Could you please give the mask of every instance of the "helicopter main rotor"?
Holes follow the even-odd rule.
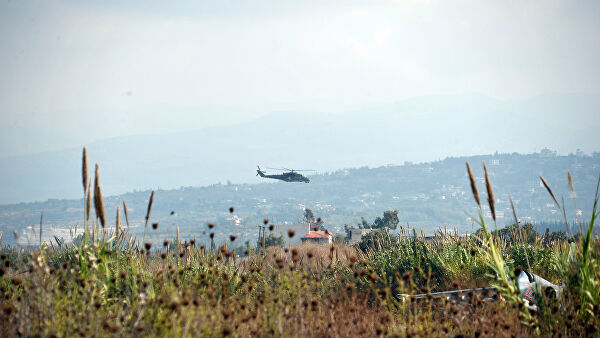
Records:
[[[273,170],[277,170],[293,172],[314,172],[315,170],[300,169],[296,169],[282,168],[278,168],[264,167],[267,169]]]

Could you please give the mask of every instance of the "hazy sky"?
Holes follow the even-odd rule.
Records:
[[[45,1],[4,1],[0,6],[0,125],[11,128],[21,127],[46,131],[51,139],[79,142],[111,136],[196,129],[211,125],[252,118],[272,111],[342,112],[417,96],[436,94],[477,93],[500,99],[526,98],[544,93],[571,92],[600,93],[600,1],[288,1],[126,1]],[[33,145],[31,151],[44,150],[42,145]]]

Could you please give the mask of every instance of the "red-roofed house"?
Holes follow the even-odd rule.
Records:
[[[322,231],[314,231],[310,230],[308,234],[303,237],[302,238],[302,242],[314,242],[322,244],[331,244],[333,241],[333,234],[330,232],[326,230]]]

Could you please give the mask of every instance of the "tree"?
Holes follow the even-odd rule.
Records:
[[[345,237],[346,239],[350,239],[351,237],[351,230],[356,228],[352,227],[354,226],[349,226],[348,224],[344,224]]]
[[[274,235],[276,234],[271,233],[270,235],[265,238],[265,248],[271,246],[276,246],[283,247],[285,243],[282,235],[278,236]]]
[[[568,240],[568,236],[566,232],[562,231],[554,231],[556,232],[552,232],[549,238],[550,241],[564,241]]]
[[[304,211],[304,221],[309,224],[311,224],[315,222],[315,218],[313,213],[311,209],[307,208]]]
[[[307,208],[304,211],[304,222],[308,224],[309,225],[309,229],[314,231],[319,230],[325,230],[321,218],[319,218],[315,219],[315,217],[311,209]]]
[[[392,230],[396,229],[399,223],[398,213],[398,209],[392,211],[390,210],[384,212],[383,218],[381,217],[377,217],[374,222],[372,226],[373,229],[392,229]]]

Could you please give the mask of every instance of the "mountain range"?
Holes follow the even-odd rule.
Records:
[[[472,155],[499,152],[535,152],[547,147],[564,154],[580,149],[589,153],[600,148],[600,140],[598,136],[600,99],[594,95],[576,94],[557,94],[537,97],[525,100],[503,101],[477,95],[434,96],[420,97],[343,114],[294,113],[290,112],[272,113],[251,121],[207,128],[198,125],[197,131],[151,135],[139,135],[106,139],[87,144],[91,163],[99,163],[105,195],[114,195],[136,190],[210,185],[217,182],[258,183],[254,170],[257,165],[316,170],[323,173],[345,168],[433,161],[449,156]],[[45,200],[51,198],[78,198],[83,194],[80,179],[82,146],[21,156],[4,157],[0,159],[0,204]],[[42,137],[52,138],[50,131]]]

